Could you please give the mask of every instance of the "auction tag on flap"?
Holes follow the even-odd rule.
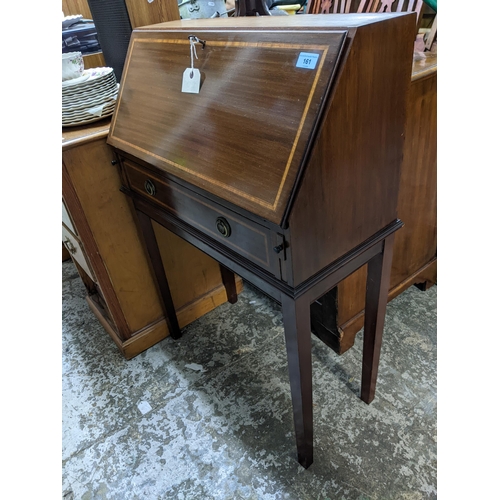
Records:
[[[182,93],[199,93],[200,87],[201,76],[199,70],[195,68],[188,68],[183,72],[182,87]]]
[[[311,69],[315,69],[317,62],[319,58],[319,54],[302,52],[299,55],[296,65],[296,67],[300,68]]]

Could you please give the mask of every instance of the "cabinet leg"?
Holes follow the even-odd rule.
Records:
[[[418,289],[422,291],[426,291],[430,289],[434,284],[433,282],[426,280],[426,281],[419,283],[415,283],[415,285]]]
[[[361,399],[368,404],[374,399],[378,370],[382,338],[388,296],[393,249],[394,233],[385,239],[383,252],[368,261],[368,267],[366,293],[365,312],[361,391]]]
[[[228,302],[232,304],[236,303],[238,299],[238,295],[237,294],[235,277],[234,273],[220,263],[220,270],[223,284],[225,288]]]
[[[312,371],[311,350],[310,303],[302,297],[296,300],[282,294],[282,306],[290,382],[298,458],[299,463],[306,469],[313,463],[313,430],[312,397]]]
[[[139,222],[144,238],[153,269],[157,282],[164,308],[164,312],[169,332],[173,339],[179,339],[181,336],[181,331],[178,322],[176,313],[167,279],[165,273],[161,256],[150,218],[146,215],[139,211],[136,211]]]

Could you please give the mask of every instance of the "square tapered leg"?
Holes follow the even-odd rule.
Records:
[[[361,399],[368,404],[374,399],[377,378],[384,322],[388,297],[393,249],[394,233],[385,239],[383,251],[371,259],[368,264],[365,311],[362,372]]]
[[[310,304],[305,297],[295,299],[282,295],[282,307],[291,391],[298,458],[299,463],[306,468],[313,463],[313,426],[312,403],[312,372],[311,349]]]
[[[160,253],[151,220],[148,216],[139,211],[136,211],[139,223],[154,272],[164,309],[165,317],[170,334],[173,339],[179,339],[182,334],[178,322],[176,313],[166,275],[164,269]]]

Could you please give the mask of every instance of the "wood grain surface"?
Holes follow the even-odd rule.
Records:
[[[163,315],[160,301],[156,295],[154,279],[149,271],[149,264],[142,250],[142,246],[132,213],[128,208],[128,200],[119,190],[121,185],[117,169],[112,167],[113,152],[106,144],[105,139],[101,139],[81,147],[66,151],[63,158],[80,203],[93,240],[97,242],[99,259],[94,259],[93,266],[99,265],[100,260],[106,261],[106,266],[99,284],[104,287],[104,280],[109,281],[109,292],[113,291],[117,302],[115,308],[125,314],[129,332],[140,330],[151,321],[156,321]],[[110,228],[119,228],[119,237],[111,237]],[[110,167],[96,171],[95,166],[106,162]],[[122,247],[125,241],[129,243],[128,250]],[[73,208],[68,203],[68,208],[73,215]],[[90,242],[90,237],[87,241],[87,249]]]
[[[91,295],[88,301],[93,311],[116,343],[125,357],[129,359],[167,336],[168,332],[155,282],[128,198],[120,190],[121,182],[117,166],[111,164],[115,156],[106,141],[109,124],[109,119],[99,123],[63,130],[63,196],[76,231],[85,251],[85,256],[92,270],[90,274],[96,276],[97,286],[82,269],[81,275]],[[173,300],[181,328],[223,303],[227,300],[218,263],[189,244],[161,227],[154,227],[163,260],[172,289]],[[239,277],[236,283],[238,293],[243,287]]]
[[[78,15],[82,15],[86,19],[92,19],[91,13],[88,4],[87,0],[62,0],[62,11],[65,16]]]
[[[147,1],[125,0],[129,16],[132,29],[146,25],[150,25],[167,21],[172,21],[180,19],[179,9],[176,0],[156,0],[151,2]]]
[[[389,293],[390,300],[415,283],[425,283],[425,287],[437,282],[437,64],[435,56],[430,56],[426,62],[418,61],[414,66],[413,79],[410,87],[409,102],[398,201],[398,215],[406,225],[395,235],[394,252]],[[339,284],[338,295],[338,316],[339,352],[344,352],[353,345],[356,333],[363,327],[363,314],[366,274],[364,267]]]
[[[207,41],[204,49],[198,44],[196,66],[202,73],[202,82],[199,94],[181,93],[182,74],[190,65],[190,45],[186,32],[149,33],[138,31],[132,37],[114,119],[110,129],[109,143],[159,167],[172,174],[277,224],[281,222],[307,146],[340,52],[346,32],[308,33],[293,32],[259,33],[240,31],[231,34],[221,33],[205,33],[197,29],[193,22],[192,33]],[[295,65],[301,52],[317,54],[318,60],[315,69],[300,68]]]
[[[327,103],[324,118],[290,215],[290,228],[294,283],[299,284],[391,222],[396,219],[400,171],[403,152],[406,108],[411,75],[413,42],[413,16],[407,15],[402,19],[389,17],[385,22],[368,25],[349,33],[344,63],[339,70],[339,76]]]
[[[215,204],[209,200],[197,196],[171,181],[162,180],[147,172],[143,172],[138,165],[125,161],[124,167],[131,188],[140,194],[149,196],[173,214],[200,229],[213,238],[261,266],[271,272],[278,272],[270,259],[271,249],[271,233],[268,228],[257,224],[251,224],[245,219],[234,212],[229,211],[223,207]],[[223,236],[217,229],[217,221],[221,217],[229,228],[231,233],[227,236]],[[154,196],[149,195],[144,188],[146,182],[152,182],[155,188]]]

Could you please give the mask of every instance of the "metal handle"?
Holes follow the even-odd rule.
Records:
[[[218,231],[222,236],[228,238],[231,234],[231,228],[229,224],[226,219],[222,217],[218,217],[216,221],[216,227]]]
[[[66,237],[64,241],[64,243],[67,248],[71,254],[75,254],[77,251],[77,249],[67,237]]]
[[[280,244],[280,245],[273,247],[273,249],[278,255],[284,248],[284,244]]]
[[[144,184],[144,187],[147,193],[151,196],[155,196],[156,192],[156,188],[153,182],[149,179],[147,179]]]

